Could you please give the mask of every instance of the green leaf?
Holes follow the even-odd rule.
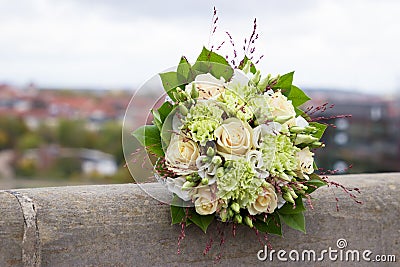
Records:
[[[185,209],[184,207],[175,206],[171,205],[170,207],[172,223],[170,224],[175,224],[184,222],[186,216]]]
[[[169,102],[164,102],[157,111],[158,111],[160,117],[160,121],[163,122],[164,122],[167,117],[173,109],[175,107]]]
[[[184,78],[184,83],[187,84],[193,81],[195,77],[195,74],[190,64],[185,57],[181,57],[180,63],[179,64],[177,68],[177,73],[181,76],[178,76]]]
[[[309,125],[311,126],[315,126],[313,127],[317,128],[317,133],[313,134],[313,136],[319,139],[321,138],[323,134],[327,127],[327,125],[316,122],[310,122]]]
[[[192,209],[189,215],[189,220],[202,229],[205,234],[206,232],[208,227],[211,223],[213,220],[215,216],[214,214],[208,215],[200,215],[193,210]]]
[[[277,213],[271,213],[273,214],[268,214],[267,218],[264,223],[264,216],[260,215],[261,216],[256,216],[256,220],[252,222],[254,223],[253,224],[256,228],[258,230],[261,232],[279,235],[280,236],[282,236],[282,232],[280,219]]]
[[[293,204],[289,202],[286,202],[278,211],[279,214],[294,214],[301,213],[307,209],[305,208],[301,197],[300,196],[296,199],[295,200],[295,208],[293,208]]]
[[[278,81],[273,87],[275,89],[281,89],[283,95],[288,96],[290,95],[290,93],[292,86],[294,71],[289,73],[288,73],[281,76]]]
[[[161,141],[160,132],[156,125],[144,125],[135,130],[132,134],[141,144],[143,146],[150,152],[151,152],[159,156],[163,156],[164,154],[162,147]]]
[[[297,107],[303,104],[309,100],[312,99],[306,95],[301,89],[296,86],[292,85],[291,88],[288,98],[290,100],[291,100],[294,107]]]
[[[193,66],[194,70],[200,73],[210,73],[219,80],[222,76],[226,81],[230,80],[233,75],[233,69],[224,57],[214,52],[208,50],[208,49],[204,47],[196,62]]]
[[[249,60],[251,64],[250,67],[250,72],[253,74],[257,73],[255,72],[257,71],[255,66],[246,55],[245,55],[244,59],[241,61],[238,67],[239,69],[243,70],[244,67]]]
[[[182,85],[185,84],[185,77],[184,77],[180,74],[176,72],[167,72],[165,73],[161,73],[159,74],[165,91],[172,100],[176,101],[175,96],[174,98],[173,92],[175,92],[177,87]]]
[[[162,126],[162,122],[160,117],[160,113],[156,110],[151,110],[151,111],[153,115],[153,124],[156,125],[159,130],[161,130]]]
[[[161,138],[163,143],[163,147],[165,148],[169,145],[171,138],[171,137],[173,130],[172,126],[173,120],[173,116],[174,118],[176,111],[177,113],[177,107],[176,107],[172,109],[172,110],[166,118],[163,123],[161,130]]]
[[[304,215],[303,213],[289,214],[282,214],[280,213],[279,215],[280,217],[283,221],[285,223],[290,227],[296,230],[298,230],[304,233],[306,233],[305,226],[305,220]]]
[[[306,186],[308,186],[308,188],[306,191],[306,193],[310,194],[311,193],[320,187],[327,185],[327,183],[321,179],[318,175],[313,173],[314,174],[309,175],[310,178],[311,179],[306,182],[305,183]]]

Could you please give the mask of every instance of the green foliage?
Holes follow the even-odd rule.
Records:
[[[275,212],[271,214],[268,214],[266,220],[263,215],[260,215],[256,216],[256,220],[252,222],[258,231],[265,233],[268,233],[277,235],[282,236],[282,232],[280,219],[277,213]]]
[[[194,70],[200,73],[210,73],[219,80],[222,76],[226,81],[230,80],[233,75],[233,69],[224,57],[203,47],[202,51],[198,57],[196,62],[193,66]]]
[[[301,211],[300,213],[290,214],[283,214],[279,213],[279,215],[282,221],[290,227],[296,230],[298,230],[304,233],[306,233],[305,226],[305,220],[304,215]]]
[[[291,100],[294,107],[297,107],[305,103],[306,102],[311,99],[311,98],[306,95],[301,89],[296,86],[292,85],[291,88],[290,92],[288,96],[288,99]]]
[[[186,211],[185,213],[185,208],[178,206],[171,205],[170,208],[171,216],[171,220],[172,220],[171,224],[176,224],[181,223],[185,221]]]
[[[278,210],[279,214],[295,214],[300,213],[306,210],[305,208],[301,197],[299,197],[295,199],[295,205],[294,205],[291,203],[287,202]]]
[[[243,70],[244,67],[249,60],[251,64],[250,65],[250,72],[253,74],[255,74],[257,70],[255,66],[246,55],[245,55],[243,59],[240,63],[238,67],[239,69]]]
[[[195,212],[196,211],[191,210],[189,217],[189,220],[199,227],[199,228],[203,230],[204,233],[206,233],[208,227],[211,223],[214,220],[215,216],[214,214],[206,215],[200,215]]]
[[[145,125],[140,127],[131,134],[141,143],[142,147],[143,146],[150,152],[155,154],[158,156],[162,156],[164,155],[164,151],[162,150],[162,146],[161,141],[160,132],[156,125]]]
[[[301,231],[305,233],[305,221],[303,212],[305,211],[305,208],[301,197],[298,197],[295,201],[295,206],[292,204],[287,202],[277,211],[279,215],[283,222],[287,224],[290,227],[297,230]]]
[[[292,85],[294,72],[295,71],[288,73],[281,76],[280,77],[277,82],[273,87],[275,89],[281,89],[283,95],[287,96],[287,98],[290,94],[292,87]]]
[[[317,174],[314,173],[308,176],[311,178],[304,184],[309,187],[308,188],[306,191],[307,194],[309,194],[313,192],[320,187],[327,185],[327,183],[320,178]]]
[[[321,138],[325,131],[327,127],[327,125],[316,122],[310,122],[309,125],[314,127],[317,128],[317,133],[314,133],[313,136],[319,139]]]

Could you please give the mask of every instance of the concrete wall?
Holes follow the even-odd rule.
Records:
[[[273,263],[268,261],[262,262],[257,259],[257,252],[263,248],[254,231],[243,227],[236,228],[236,236],[232,237],[232,228],[218,223],[213,223],[206,234],[191,226],[185,230],[186,236],[181,243],[181,255],[177,254],[178,237],[181,231],[178,225],[170,226],[169,206],[162,204],[150,197],[134,184],[122,185],[86,186],[28,189],[0,191],[0,266],[208,266],[215,264],[222,266],[287,266],[288,262],[279,262],[275,256]],[[347,240],[347,249],[362,251],[368,249],[375,254],[396,254],[398,264],[400,260],[400,211],[399,207],[400,173],[396,174],[379,174],[336,176],[330,178],[347,186],[360,188],[362,193],[359,198],[365,203],[361,205],[355,203],[338,189],[333,189],[339,200],[340,212],[336,211],[335,196],[329,187],[315,192],[314,210],[306,212],[307,235],[285,227],[283,237],[267,236],[274,250],[284,249],[288,252],[293,249],[299,251],[312,249],[318,252],[327,248],[337,249],[336,242],[340,237]],[[298,266],[373,266],[373,263],[359,262],[330,262],[327,256],[325,261],[317,263],[309,262],[293,263]],[[158,184],[149,184],[145,187],[154,193],[161,192]],[[214,245],[206,256],[203,251],[211,237]],[[225,243],[221,248],[219,233],[225,234]],[[394,263],[376,264],[378,266],[398,266]],[[213,260],[221,253],[220,261]]]

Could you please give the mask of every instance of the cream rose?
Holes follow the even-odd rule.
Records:
[[[197,189],[197,193],[194,196],[195,201],[194,201],[196,212],[201,215],[208,215],[213,213],[217,210],[218,202],[215,193],[213,193],[210,186],[205,186]]]
[[[247,207],[250,215],[255,215],[263,213],[273,213],[275,209],[276,209],[278,204],[278,200],[274,187],[270,184],[266,185],[268,186],[263,187],[263,191],[257,198],[254,203],[251,204]]]
[[[236,118],[230,118],[222,122],[221,126],[216,129],[214,133],[217,141],[217,149],[218,153],[222,154],[225,158],[230,159],[234,158],[236,156],[243,156],[251,149],[252,145],[252,131],[251,127],[247,124]]]
[[[169,170],[174,172],[179,175],[185,175],[197,171],[196,165],[196,161],[200,154],[198,145],[193,141],[182,137],[181,135],[173,134],[169,145],[165,154],[166,164]]]
[[[287,99],[287,97],[282,94],[280,90],[279,90],[275,92],[268,98],[267,103],[271,110],[273,116],[290,116],[294,117],[287,122],[285,123],[289,125],[290,126],[295,125],[295,119],[296,113],[293,106],[291,101]]]
[[[225,90],[224,85],[224,79],[222,78],[219,80],[213,76],[209,73],[205,74],[201,74],[197,76],[196,75],[195,81],[189,84],[185,87],[186,92],[191,92],[193,84],[199,93],[199,99],[215,99]]]
[[[298,170],[299,170],[303,173],[307,174],[311,174],[314,172],[314,168],[313,167],[314,161],[313,157],[314,153],[312,153],[309,149],[309,147],[306,147],[301,150],[302,151],[297,152],[296,156],[298,164]]]

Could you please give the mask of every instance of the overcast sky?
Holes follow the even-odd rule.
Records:
[[[203,45],[209,46],[210,26],[213,5],[218,9],[219,17],[217,33],[210,43],[216,45],[226,38],[225,30],[230,32],[239,51],[245,37],[251,34],[254,18],[257,18],[260,37],[256,46],[256,55],[265,55],[258,67],[265,73],[283,73],[295,70],[295,83],[303,87],[332,88],[373,92],[400,93],[400,0],[366,0],[238,1],[199,1],[177,0],[160,1],[142,0],[138,1],[118,0],[0,0],[0,81],[19,85],[34,81],[38,86],[73,87],[134,87],[141,84],[154,75],[177,64],[181,55],[186,55],[191,62],[195,60]],[[232,54],[231,46],[226,42],[222,53]]]

